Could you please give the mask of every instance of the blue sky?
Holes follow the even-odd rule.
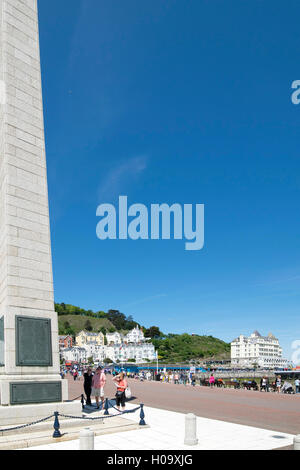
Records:
[[[291,83],[300,78],[299,51],[300,46],[299,1],[291,0],[288,5],[278,1],[164,0],[113,0],[54,0],[39,3],[41,51],[55,291],[55,300],[95,310],[118,309],[146,326],[158,325],[164,332],[210,334],[229,341],[241,333],[248,334],[257,328],[263,335],[271,331],[280,338],[286,355],[291,354],[291,342],[300,338],[299,318],[300,282],[300,196],[300,170],[299,147],[300,107],[291,103]],[[172,240],[99,240],[96,236],[96,207],[102,203],[116,204],[119,195],[127,195],[129,204],[176,203],[205,204],[205,245],[202,251],[184,251],[184,241]]]

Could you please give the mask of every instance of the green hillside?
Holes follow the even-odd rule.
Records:
[[[66,334],[76,335],[78,333],[82,330],[87,330],[93,332],[98,332],[102,329],[105,328],[106,331],[115,331],[116,329],[112,323],[106,318],[95,318],[83,316],[73,315],[64,315],[62,316],[58,316],[59,334],[63,335]],[[90,322],[91,328],[87,327]]]
[[[159,327],[153,326],[147,329],[134,321],[131,316],[127,317],[122,313],[117,310],[110,310],[106,313],[102,311],[95,312],[71,305],[62,303],[54,305],[58,314],[59,334],[69,334],[74,336],[82,330],[86,330],[92,332],[97,332],[101,331],[105,334],[108,332],[118,331],[124,333],[138,325],[144,330],[145,337],[150,338],[158,352],[160,360],[165,362],[174,363],[205,359],[220,360],[230,358],[230,344],[211,336],[190,335],[185,333],[180,335],[170,334],[166,335],[160,331]]]
[[[166,337],[151,340],[158,350],[158,354],[161,360],[167,362],[185,362],[190,360],[215,359],[221,360],[230,358],[230,344],[211,336],[206,336],[190,335],[185,333],[181,335],[169,335]]]
[[[109,310],[108,312],[100,311],[94,312],[90,310],[86,310],[79,307],[63,303],[55,303],[55,309],[58,314],[59,330],[59,335],[69,334],[75,336],[80,330],[86,330],[92,332],[98,332],[102,329],[103,333],[115,331],[126,332],[132,329],[139,324],[133,320],[131,316],[127,317],[122,313],[117,310]]]

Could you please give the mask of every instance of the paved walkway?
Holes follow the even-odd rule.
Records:
[[[283,433],[300,434],[300,395],[290,395],[252,391],[203,387],[197,386],[195,387],[154,382],[142,382],[133,379],[129,381],[132,393],[136,398],[132,403],[143,403],[148,407],[156,408],[185,413],[191,412],[200,417],[260,428]],[[69,381],[70,398],[74,398],[83,392],[83,379],[79,382]],[[107,376],[107,384],[105,388],[106,396],[113,397],[116,392],[110,376]]]
[[[221,421],[197,417],[197,434],[199,441],[198,446],[187,446],[183,444],[184,438],[185,414],[149,407],[145,407],[145,419],[150,428],[118,433],[103,435],[95,438],[95,450],[203,450],[268,450],[291,445],[293,441],[293,435]],[[29,450],[79,450],[79,440],[72,441],[36,447]],[[130,419],[139,421],[139,413],[130,414]],[[127,408],[132,408],[136,405],[129,404]]]

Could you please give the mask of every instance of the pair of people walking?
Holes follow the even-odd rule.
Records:
[[[86,404],[90,406],[92,405],[91,400],[91,396],[94,396],[96,401],[96,406],[98,410],[100,407],[100,398],[102,403],[102,409],[104,406],[104,389],[106,382],[106,377],[104,372],[102,368],[98,366],[94,375],[91,367],[89,367],[84,375],[84,389],[86,396]]]
[[[96,370],[94,375],[91,367],[89,367],[84,375],[84,390],[87,398],[85,403],[90,406],[92,405],[91,400],[91,396],[95,397],[97,410],[100,408],[100,399],[102,403],[102,410],[104,407],[104,402],[105,398],[104,389],[106,382],[106,377],[103,369],[99,366]],[[125,411],[126,389],[128,388],[128,384],[124,373],[122,372],[113,378],[113,382],[117,388],[116,395],[116,407],[120,410],[121,407]]]

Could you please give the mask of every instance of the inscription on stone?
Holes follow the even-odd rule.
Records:
[[[10,401],[11,405],[31,404],[46,403],[57,402],[61,402],[62,400],[61,382],[20,382],[16,383],[10,383]]]
[[[51,319],[17,316],[16,319],[16,365],[18,366],[39,367],[52,366],[51,326]]]

